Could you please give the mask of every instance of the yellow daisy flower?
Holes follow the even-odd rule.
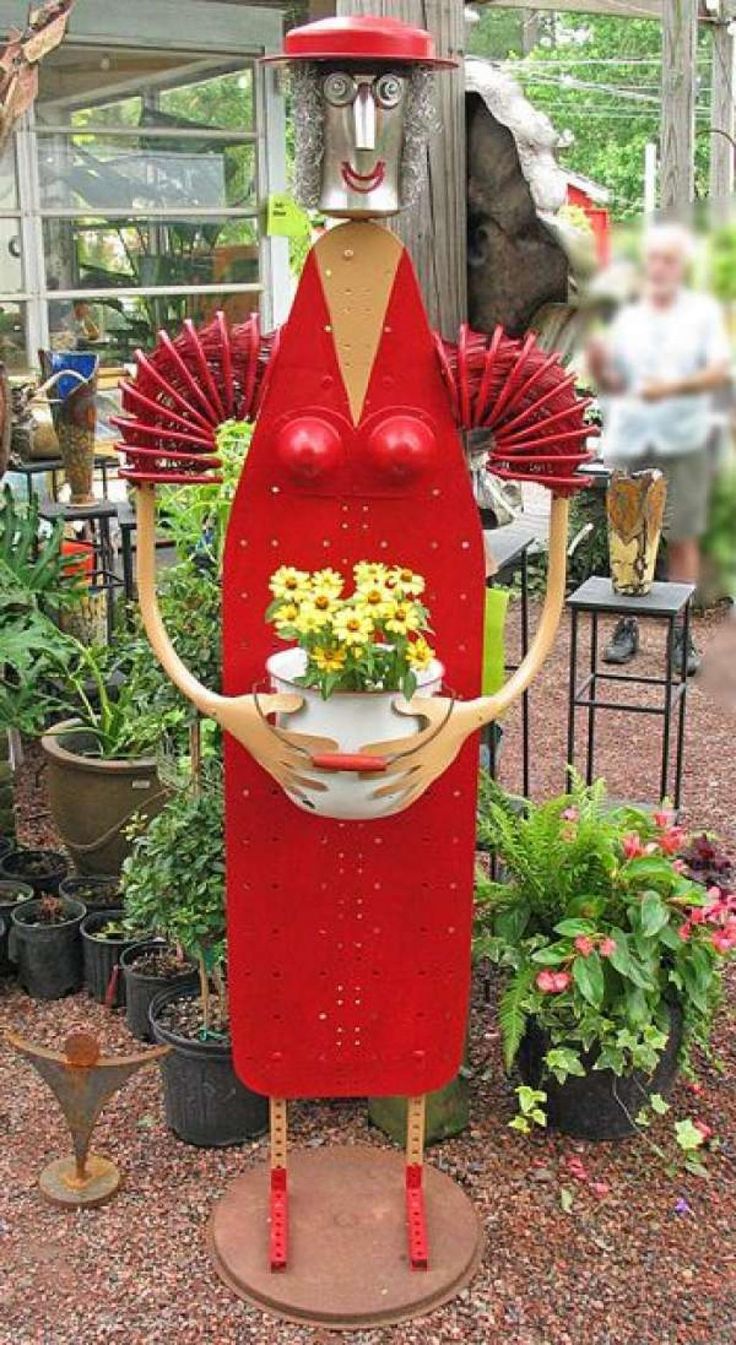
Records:
[[[271,577],[269,584],[270,589],[275,598],[291,598],[304,594],[308,587],[310,578],[308,573],[291,566],[281,566]]]
[[[323,646],[315,646],[310,655],[311,660],[321,672],[330,673],[341,671],[345,664],[347,656],[347,650],[342,648]]]
[[[407,659],[410,665],[416,670],[423,670],[427,668],[435,656],[435,651],[432,649],[424,638],[420,636],[416,640],[408,646],[407,653]]]
[[[294,628],[300,613],[300,608],[298,604],[292,602],[283,604],[273,619],[274,627],[279,634],[286,628]]]
[[[394,567],[391,571],[388,578],[389,586],[399,588],[404,596],[419,597],[425,590],[425,581],[422,576],[405,567]]]
[[[374,624],[370,617],[363,611],[356,607],[345,606],[333,617],[333,627],[336,638],[342,643],[348,646],[357,646],[367,644],[372,637],[374,632]]]
[[[379,620],[389,613],[395,601],[388,589],[381,584],[377,583],[373,585],[358,589],[355,595],[355,605],[369,613],[374,620]]]
[[[400,601],[393,603],[385,623],[387,630],[395,634],[402,635],[418,630],[421,624],[421,617],[414,603]]]
[[[323,585],[319,586],[315,585],[312,590],[307,600],[308,605],[313,606],[319,612],[324,614],[325,620],[338,609],[338,599],[331,589]]]
[[[384,563],[363,561],[356,564],[353,571],[355,585],[358,590],[384,584],[389,573],[388,567]]]
[[[333,610],[329,607],[318,606],[310,599],[299,605],[298,615],[293,624],[297,632],[301,635],[306,635],[319,630],[330,621]]]
[[[344,584],[343,576],[338,572],[330,568],[327,568],[314,572],[312,576],[312,584],[314,593],[324,591],[330,594],[333,598],[337,598],[341,595]]]

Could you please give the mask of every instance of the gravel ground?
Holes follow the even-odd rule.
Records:
[[[478,986],[472,1024],[470,1132],[433,1150],[429,1158],[461,1182],[485,1220],[487,1248],[483,1267],[468,1290],[432,1316],[393,1328],[344,1334],[285,1325],[241,1304],[216,1280],[202,1238],[210,1207],[232,1177],[266,1157],[265,1143],[222,1152],[191,1149],[164,1129],[158,1074],[138,1076],[113,1100],[100,1121],[94,1147],[116,1159],[127,1175],[120,1197],[100,1210],[67,1214],[42,1202],[35,1175],[67,1145],[49,1094],[31,1069],[0,1045],[0,1264],[3,1268],[0,1345],[92,1345],[107,1341],[138,1345],[324,1345],[344,1339],[347,1345],[486,1345],[731,1345],[736,1335],[735,1185],[736,1051],[728,1009],[720,1017],[715,1043],[726,1069],[704,1067],[698,1095],[680,1083],[673,1098],[676,1110],[712,1125],[718,1142],[707,1160],[711,1179],[668,1175],[643,1140],[597,1146],[542,1135],[526,1141],[507,1128],[514,1097],[501,1069],[497,1029]],[[691,696],[685,779],[687,821],[716,828],[736,846],[732,760],[733,719],[695,686]],[[93,1027],[109,1050],[130,1049],[131,1041],[119,1012],[109,1012],[81,995],[53,1004],[36,1004],[7,981],[0,983],[0,1022],[49,1045],[59,1045],[72,1027]],[[600,716],[598,765],[617,793],[652,801],[656,794],[658,751],[653,720]],[[565,632],[532,697],[533,794],[559,789],[563,774],[567,638]],[[302,1103],[291,1107],[294,1144],[382,1143],[367,1123],[361,1103]],[[32,754],[21,787],[25,841],[52,840],[37,760]],[[518,715],[509,718],[501,771],[505,784],[517,786]],[[641,671],[656,672],[663,645],[648,629]],[[697,623],[701,644],[712,638],[717,617]],[[667,1119],[652,1131],[656,1141],[671,1149]]]

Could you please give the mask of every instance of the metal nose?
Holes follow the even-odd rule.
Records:
[[[357,150],[373,150],[376,146],[376,107],[371,87],[367,84],[360,84],[353,105],[355,144]]]

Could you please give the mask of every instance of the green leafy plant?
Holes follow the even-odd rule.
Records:
[[[61,551],[62,529],[61,523],[44,537],[40,531],[37,501],[21,509],[7,487],[2,494],[0,506],[0,730],[13,727],[27,734],[36,734],[63,704],[58,691],[49,681],[51,670],[72,657],[72,649],[53,619],[54,615],[78,602],[83,590],[75,571],[74,559],[63,556]]]
[[[226,999],[223,971],[225,948],[223,801],[221,784],[212,771],[201,789],[193,787],[174,795],[160,813],[134,839],[132,850],[123,867],[122,881],[126,924],[138,932],[159,934],[197,964],[199,970],[202,1030],[207,1035],[213,1018],[213,984],[217,1003],[217,1022],[226,1021]]]
[[[618,1076],[655,1070],[668,1039],[671,1004],[677,1000],[683,1012],[685,1035],[682,1062],[687,1069],[694,1041],[707,1049],[714,1013],[721,997],[723,958],[736,947],[736,898],[716,888],[706,890],[686,877],[676,856],[687,840],[668,807],[649,814],[629,807],[611,807],[601,781],[588,788],[575,777],[569,793],[519,812],[492,782],[485,782],[479,822],[480,839],[502,860],[505,882],[478,875],[475,951],[505,969],[507,976],[499,1010],[504,1059],[510,1070],[529,1025],[533,1022],[545,1036],[544,1076],[563,1084],[569,1076],[608,1069]]]

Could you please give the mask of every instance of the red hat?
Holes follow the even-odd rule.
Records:
[[[379,61],[394,64],[419,64],[427,66],[451,68],[458,64],[455,60],[436,57],[434,39],[428,31],[407,25],[393,18],[369,16],[354,16],[341,18],[329,18],[293,29],[285,36],[283,53],[265,58],[265,62],[284,61]]]

